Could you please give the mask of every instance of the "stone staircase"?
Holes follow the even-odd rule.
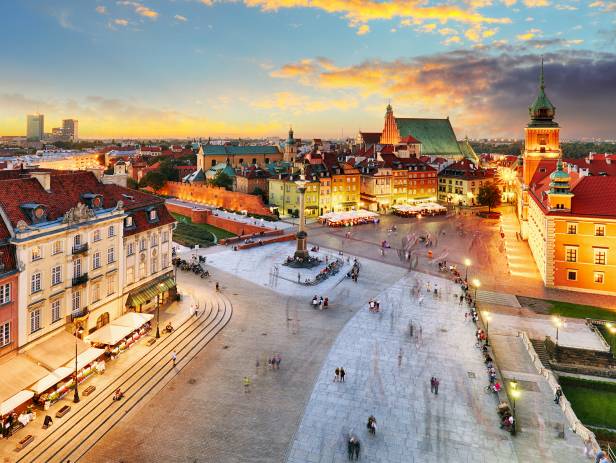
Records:
[[[544,367],[550,368],[549,357],[543,341],[536,339],[530,339],[531,342],[536,352]]]

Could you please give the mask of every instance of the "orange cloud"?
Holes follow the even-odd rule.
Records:
[[[527,41],[537,37],[537,36],[541,35],[541,30],[537,29],[531,29],[525,33],[517,35],[516,37],[520,40],[525,41]]]
[[[477,6],[485,5],[487,0],[476,0],[465,8],[455,5],[446,4],[429,6],[422,0],[388,0],[384,1],[366,0],[243,0],[247,6],[259,8],[263,11],[276,11],[283,8],[311,8],[318,9],[331,13],[342,14],[349,22],[352,27],[358,27],[361,32],[363,25],[375,20],[388,20],[400,18],[402,25],[419,24],[427,20],[434,20],[444,23],[451,21],[470,24],[502,24],[511,22],[510,18],[499,18],[487,17],[476,11]]]
[[[136,13],[147,18],[155,20],[159,15],[159,13],[144,5],[140,3],[132,1],[125,0],[117,2],[119,5],[128,6],[132,7]]]

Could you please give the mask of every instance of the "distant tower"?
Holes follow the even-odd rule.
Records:
[[[127,175],[127,166],[125,162],[121,158],[119,161],[115,163],[114,168],[114,175]]]
[[[571,200],[573,196],[570,185],[570,175],[563,170],[563,164],[561,159],[558,159],[557,168],[550,176],[550,188],[548,192],[548,202],[550,209],[566,210],[570,212],[571,206]]]
[[[39,141],[43,139],[44,135],[44,114],[37,114],[35,115],[27,115],[27,139],[30,141]]]
[[[297,152],[297,148],[292,127],[290,127],[288,134],[288,138],[285,145],[284,153],[283,157],[284,161],[290,162],[294,162]]]
[[[530,121],[525,128],[525,144],[522,156],[522,167],[519,178],[518,213],[521,226],[520,230],[522,238],[526,239],[528,235],[527,229],[528,221],[528,208],[529,204],[528,191],[537,170],[541,162],[548,161],[556,162],[562,155],[559,138],[560,130],[558,123],[554,121],[556,109],[548,98],[545,92],[544,67],[542,58],[541,65],[538,96],[529,108]],[[548,167],[552,169],[557,166],[551,163]],[[562,172],[562,162],[560,166]]]
[[[387,104],[383,131],[380,140],[380,144],[384,144],[391,145],[398,144],[400,140],[400,136],[396,122],[391,104]]]

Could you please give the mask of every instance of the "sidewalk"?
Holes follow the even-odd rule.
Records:
[[[579,436],[570,431],[567,421],[560,407],[554,403],[552,391],[545,378],[537,372],[520,338],[516,336],[490,333],[490,341],[495,359],[507,384],[511,380],[517,380],[520,397],[516,402],[516,411],[518,422],[518,433],[512,441],[520,462],[529,462],[533,461],[566,463],[585,462],[582,451],[583,443]],[[564,429],[564,438],[558,436]]]
[[[21,454],[37,443],[38,440],[59,426],[64,418],[55,418],[56,412],[65,405],[71,406],[70,414],[74,414],[98,396],[100,392],[115,381],[121,374],[137,365],[142,358],[156,345],[148,346],[147,341],[155,337],[156,329],[156,310],[153,318],[151,331],[127,350],[118,356],[115,360],[106,362],[105,372],[101,375],[95,374],[79,386],[80,403],[73,403],[74,394],[72,390],[45,411],[35,407],[36,419],[7,439],[0,439],[0,454],[7,457],[6,462],[15,461],[10,458],[19,458]],[[160,311],[160,322],[161,336],[160,341],[171,335],[163,333],[164,326],[170,321],[176,329],[179,326],[190,317],[190,307],[193,302],[193,298],[186,294],[182,294],[182,300],[178,302],[173,302]],[[28,446],[20,453],[15,452],[16,444],[27,435],[34,435],[34,442]],[[47,430],[42,429],[43,420],[46,414],[54,418],[54,424]],[[90,386],[96,387],[96,391],[87,397],[83,395],[83,391]]]

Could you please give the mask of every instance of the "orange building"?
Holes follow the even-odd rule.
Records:
[[[540,274],[546,286],[595,293],[616,294],[616,189],[616,165],[612,167],[612,159],[607,155],[597,158],[591,155],[585,160],[563,162],[560,149],[558,124],[554,121],[555,109],[545,94],[542,64],[539,95],[529,110],[532,121],[526,126],[525,149],[522,155],[522,165],[519,173],[518,212],[522,237],[527,240]]]

